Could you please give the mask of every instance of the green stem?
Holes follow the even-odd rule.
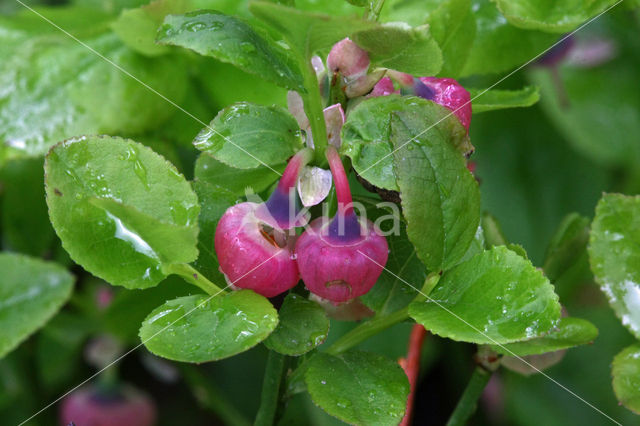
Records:
[[[384,4],[385,0],[372,0],[369,2],[369,6],[367,12],[366,11],[364,18],[373,21],[377,21],[379,17],[382,8]]]
[[[274,424],[276,420],[276,415],[280,404],[281,384],[285,369],[285,364],[286,356],[278,353],[274,351],[270,351],[268,357],[264,378],[261,397],[261,403],[253,426],[270,426]]]
[[[336,355],[343,353],[380,332],[392,326],[409,318],[407,307],[391,314],[382,316],[377,316],[359,325],[341,337],[330,346],[326,351],[327,354]],[[303,360],[297,367],[287,378],[286,396],[290,397],[294,394],[300,392],[304,385],[302,385],[308,364],[308,360]]]
[[[359,325],[341,337],[330,346],[325,353],[335,355],[343,353],[382,331],[409,318],[408,307],[387,315],[377,316]],[[302,382],[305,370],[307,365],[305,360],[289,375],[288,379],[287,392],[289,396],[298,392],[298,384]],[[416,297],[415,301],[425,300],[428,295],[438,282],[440,277],[439,273],[432,273],[426,279],[420,294]]]
[[[316,73],[312,66],[310,61],[305,58],[300,65],[304,75],[304,85],[307,92],[301,94],[303,99],[305,112],[310,122],[313,138],[315,153],[315,160],[318,165],[326,164],[325,153],[328,143],[326,128],[326,124],[324,118],[322,99]]]
[[[224,289],[211,282],[203,275],[189,264],[183,263],[185,264],[172,264],[165,269],[166,273],[179,275],[188,282],[200,288],[208,294],[211,295],[216,295],[224,291]]]
[[[179,367],[184,379],[188,384],[200,404],[204,407],[212,411],[226,424],[238,426],[249,426],[251,423],[225,396],[224,392],[206,379],[206,378],[198,368],[194,366],[184,364],[180,364]]]
[[[381,316],[377,316],[361,324],[344,335],[335,342],[327,349],[326,353],[333,355],[338,355],[348,350],[378,333],[388,328],[409,318],[408,307],[387,315]]]
[[[454,411],[448,421],[447,426],[464,426],[475,411],[477,407],[477,403],[484,390],[491,376],[491,374],[481,367],[476,367],[466,388]]]
[[[327,350],[328,354],[336,355],[344,352],[348,350],[376,334],[392,326],[409,318],[408,307],[384,316],[377,316],[361,324],[344,335],[331,345]],[[423,286],[419,294],[414,300],[419,301],[425,300],[432,290],[437,284],[440,278],[439,273],[430,273],[427,277]]]
[[[437,272],[432,272],[426,278],[422,288],[419,293],[413,301],[425,301],[428,297],[428,296],[438,283],[441,275]]]

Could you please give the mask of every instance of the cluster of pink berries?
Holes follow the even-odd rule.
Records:
[[[382,233],[370,221],[359,218],[354,211],[347,177],[336,148],[340,145],[339,134],[344,120],[343,105],[339,103],[325,108],[325,117],[329,138],[327,157],[335,186],[338,203],[337,212],[333,218],[321,217],[311,222],[300,236],[294,229],[307,226],[307,218],[300,214],[301,208],[295,187],[299,173],[313,155],[309,148],[301,151],[291,159],[277,187],[265,203],[244,202],[229,208],[218,223],[215,236],[215,249],[221,270],[233,287],[251,289],[267,297],[273,297],[295,286],[301,278],[309,291],[320,298],[336,304],[347,302],[367,293],[378,279],[388,259],[388,245]],[[369,70],[370,61],[367,53],[347,38],[333,46],[327,60],[330,84],[339,86],[347,98],[382,96],[393,94],[413,94],[433,101],[451,109],[468,131],[471,118],[471,106],[469,93],[453,79],[426,77],[416,78],[408,74],[386,69]],[[308,130],[309,122],[304,112],[301,98],[293,91],[289,97],[289,107],[303,129]],[[324,72],[322,61],[315,57],[313,63],[321,80]],[[307,144],[313,148],[313,140],[307,137]]]
[[[468,131],[470,125],[472,113],[472,106],[469,92],[455,80],[450,78],[422,77],[417,77],[390,69],[374,70],[368,74],[370,62],[367,52],[357,46],[354,42],[347,38],[335,44],[328,56],[327,64],[329,69],[335,76],[338,72],[342,77],[345,85],[344,90],[348,97],[365,95],[369,97],[382,96],[393,94],[408,94],[418,96],[437,103],[450,109]],[[381,72],[384,77],[380,78]]]
[[[301,277],[311,293],[335,303],[345,302],[367,293],[376,282],[387,260],[388,246],[385,238],[371,221],[360,219],[354,211],[347,177],[336,148],[328,147],[327,156],[335,185],[339,209],[333,218],[321,217],[314,220],[300,236],[296,235],[295,228],[307,225],[306,217],[301,215],[296,190],[296,183],[299,172],[310,159],[312,151],[305,149],[291,159],[276,189],[265,203],[244,202],[229,208],[218,223],[215,236],[215,248],[221,270],[234,287],[251,289],[267,297],[273,297],[295,286]]]

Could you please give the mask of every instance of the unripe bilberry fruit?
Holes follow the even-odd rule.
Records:
[[[388,257],[388,245],[385,238],[371,221],[359,219],[354,210],[347,178],[339,156],[336,150],[330,146],[326,150],[335,185],[338,202],[338,211],[330,221],[325,217],[314,220],[306,231],[298,238],[295,248],[300,275],[311,293],[335,303],[342,303],[366,294],[374,285],[381,273]]]
[[[467,131],[468,133],[472,115],[472,107],[470,93],[455,80],[449,78],[421,77],[414,80],[414,91],[416,95],[435,102],[453,111]]]
[[[72,423],[78,426],[90,425],[95,426],[151,426],[155,424],[156,410],[154,403],[147,395],[129,386],[120,386],[115,390],[105,392],[93,387],[82,388],[70,394],[62,401],[59,416],[60,424],[64,426]]]
[[[267,202],[263,203],[244,202],[230,207],[221,218],[216,228],[214,244],[221,271],[233,286],[239,288],[250,289],[266,297],[273,297],[295,286],[299,280],[298,267],[292,255],[287,230],[306,224],[306,217],[300,215],[300,207],[296,192],[296,181],[300,171],[311,157],[312,151],[306,148],[291,159],[278,185]]]

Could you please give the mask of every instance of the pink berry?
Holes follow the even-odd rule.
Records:
[[[151,426],[155,424],[156,418],[156,409],[152,400],[144,393],[129,386],[121,386],[116,391],[104,392],[92,387],[82,388],[72,393],[64,399],[61,405],[59,420],[62,426],[66,426],[72,423],[78,426],[90,425],[95,426]]]
[[[472,112],[470,93],[455,80],[449,78],[421,77],[415,80],[414,85],[414,91],[416,95],[433,101],[453,111],[468,132],[470,127]]]
[[[299,280],[298,268],[292,254],[289,229],[306,224],[306,217],[300,215],[300,208],[296,193],[296,183],[299,172],[309,160],[311,156],[311,150],[303,150],[291,159],[278,185],[267,202],[263,203],[244,202],[231,207],[224,214],[217,225],[214,242],[215,250],[221,270],[233,286],[239,288],[250,289],[266,297],[273,297],[295,286]]]
[[[338,201],[338,212],[330,221],[325,217],[316,219],[298,239],[295,248],[300,274],[307,288],[315,295],[335,303],[343,303],[365,294],[372,288],[382,271],[388,256],[388,246],[385,238],[371,221],[359,219],[353,208],[347,177],[337,152],[332,146],[326,151],[335,184]]]
[[[356,78],[363,75],[367,72],[370,62],[369,57],[367,52],[359,47],[347,37],[333,46],[327,58],[327,66],[330,72],[336,73],[338,72],[347,78]]]
[[[390,77],[384,77],[378,81],[369,95],[371,97],[386,96],[395,93],[400,93],[400,91],[395,89],[393,82]]]

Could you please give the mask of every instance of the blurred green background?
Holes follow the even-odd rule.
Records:
[[[569,62],[561,63],[558,72],[562,90],[554,83],[551,69],[531,64],[498,87],[518,89],[531,83],[541,87],[542,101],[530,108],[490,112],[474,117],[470,133],[477,152],[472,156],[481,185],[484,208],[498,219],[508,240],[524,246],[534,264],[541,267],[549,240],[565,215],[574,211],[592,219],[595,205],[603,192],[640,193],[640,19],[637,12],[620,7],[576,34],[579,44],[605,40],[615,47],[611,59],[590,67]],[[90,337],[113,332],[127,348],[138,344],[137,329],[145,313],[168,298],[189,291],[179,279],[172,279],[147,292],[115,290],[115,302],[104,312],[86,311],[84,302],[104,285],[84,272],[71,304],[41,331],[0,362],[0,424],[17,424],[94,372],[83,360],[83,348]],[[220,412],[252,419],[259,405],[261,383],[267,352],[262,345],[233,358],[201,366],[172,365],[156,360],[141,347],[117,365],[120,376],[150,393],[159,405],[161,425],[189,425],[224,424]],[[638,424],[638,417],[619,405],[611,388],[610,365],[614,355],[634,340],[614,315],[591,277],[585,254],[577,266],[555,283],[562,303],[572,315],[592,321],[601,332],[594,344],[569,350],[564,360],[545,373],[623,424]],[[541,375],[526,377],[501,368],[488,387],[473,425],[602,425],[608,421],[576,397]],[[1,240],[3,249],[41,256],[71,265],[49,224],[42,184],[42,158],[11,160],[0,170]],[[422,374],[416,397],[415,425],[439,425],[446,421],[473,370],[474,347],[428,336],[424,348]],[[284,91],[216,61],[189,55],[185,63],[191,86],[180,105],[207,123],[219,108],[239,100],[284,104]],[[191,177],[196,152],[189,144],[202,126],[174,110],[165,121],[146,133],[126,135],[148,143]],[[305,393],[290,400],[281,425],[329,425],[341,423],[316,408]],[[405,355],[411,324],[400,324],[361,345],[396,359]],[[487,87],[499,79],[500,74],[460,80],[470,87]],[[73,2],[114,13],[116,6],[107,0],[77,0]],[[353,327],[352,323],[332,321],[330,342]],[[29,424],[56,424],[55,406]],[[1,0],[0,13],[8,16],[22,7],[12,0]],[[217,3],[232,9],[238,6],[230,1]],[[142,1],[131,0],[125,6],[135,7]],[[561,105],[564,90],[569,105]]]

